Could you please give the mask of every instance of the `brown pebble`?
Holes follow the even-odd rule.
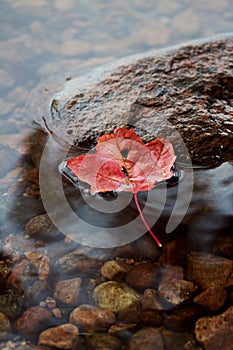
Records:
[[[199,286],[203,289],[217,285],[221,286],[226,287],[233,285],[233,261],[222,257],[203,252],[193,252],[187,255],[187,278],[191,281]]]
[[[107,309],[98,307],[91,305],[90,305],[85,304],[78,307],[71,312],[69,321],[73,324],[78,325],[83,332],[92,332],[98,330],[102,330],[109,327],[115,322],[115,317],[114,313]]]
[[[51,346],[60,349],[72,349],[77,345],[78,341],[78,328],[72,324],[64,324],[59,326],[47,329],[40,334],[39,339],[39,344]]]
[[[12,331],[10,320],[8,318],[4,313],[0,312],[0,340],[3,340],[9,337],[9,335]]]
[[[194,298],[194,302],[199,305],[206,309],[209,312],[216,312],[220,310],[222,308],[226,301],[227,297],[227,292],[224,287],[218,286],[214,286],[208,288]]]
[[[94,258],[88,256],[78,251],[74,251],[62,257],[57,261],[56,266],[59,272],[59,273],[67,275],[75,273],[76,275],[79,271],[82,275],[88,275],[94,272],[98,269],[98,260]]]
[[[119,262],[112,260],[114,261],[107,261],[101,268],[101,274],[106,278],[110,280],[119,280],[123,279],[127,272],[126,268],[124,268]]]
[[[158,261],[159,258],[161,254],[161,250],[157,245],[152,237],[148,235],[145,235],[136,241],[136,245],[139,255],[145,259],[149,259],[153,261]]]
[[[116,323],[118,324],[113,324],[109,329],[109,334],[117,337],[118,338],[126,340],[127,339],[130,337],[131,337],[132,332],[137,328],[137,324],[135,323],[126,324],[122,323]]]
[[[141,297],[141,302],[142,308],[144,311],[149,310],[165,310],[170,308],[170,304],[169,306],[161,297],[158,291],[156,290],[150,289],[146,289],[142,298]]]
[[[53,298],[49,296],[46,298],[46,304],[48,308],[52,309],[56,307],[56,300]]]
[[[129,343],[128,349],[131,350],[160,350],[164,350],[163,341],[162,335],[158,329],[153,327],[150,327],[140,330],[133,335]]]
[[[233,325],[233,306],[232,306],[221,314],[213,317],[209,316],[201,318],[196,322],[195,332],[198,342],[203,346],[205,350],[215,350],[213,349],[229,350],[233,349],[232,327]]]
[[[193,283],[185,280],[171,279],[166,279],[163,279],[159,286],[158,290],[160,294],[161,297],[173,305],[178,305],[190,299],[197,288]]]
[[[185,332],[183,333],[179,333],[168,330],[164,328],[160,330],[163,338],[164,344],[164,348],[170,350],[181,350],[187,342],[192,340],[193,339],[193,335],[194,334]]]
[[[181,248],[181,243],[175,240],[172,241],[167,243],[163,246],[162,254],[159,260],[160,265],[162,266],[173,265],[184,266],[186,259],[186,252],[184,248],[182,246]]]
[[[227,258],[231,258],[233,255],[233,237],[219,237],[213,249],[213,252],[217,254],[222,255]]]
[[[34,337],[36,336],[49,326],[51,324],[51,320],[52,316],[51,312],[39,306],[35,306],[28,309],[16,320],[15,325],[17,331],[25,336]]]
[[[127,244],[125,245],[124,245],[117,247],[115,254],[116,257],[120,257],[129,259],[130,258],[137,260],[139,258],[139,254],[136,250],[133,244]]]
[[[121,344],[120,340],[113,336],[109,334],[105,333],[94,333],[96,334],[89,335],[85,337],[85,338],[87,345],[86,349],[105,350],[119,350],[121,345]]]
[[[141,322],[141,316],[142,312],[140,306],[140,304],[133,304],[123,310],[119,311],[117,317],[118,322],[128,324],[133,324],[131,323],[140,324]]]
[[[93,293],[93,297],[94,303],[100,307],[106,308],[114,312],[119,312],[126,309],[131,306],[138,304],[140,296],[136,291],[129,287],[125,283],[121,283],[116,281],[110,281],[99,284],[94,290]]]
[[[56,283],[54,293],[54,298],[66,304],[74,306],[78,304],[80,302],[81,298],[81,286],[82,282],[81,278],[77,277],[78,278],[74,278],[65,280],[61,280]]]
[[[25,227],[25,233],[29,236],[35,238],[50,240],[56,237],[59,233],[59,231],[55,228],[47,214],[41,214],[30,219],[27,223]]]
[[[145,263],[141,263],[133,267],[131,271],[127,274],[126,279],[127,284],[128,284],[133,287],[140,290],[142,289],[151,288],[155,287],[157,285],[160,274],[160,270],[159,270],[158,266],[157,266],[151,262],[147,262]]]
[[[177,332],[187,332],[193,329],[195,325],[196,320],[199,318],[202,313],[202,309],[199,306],[193,305],[189,306],[187,306],[173,311],[173,312],[168,314],[164,314],[163,321],[163,323],[164,327]]]
[[[52,314],[57,318],[61,318],[62,316],[61,312],[59,308],[55,308],[52,310]]]

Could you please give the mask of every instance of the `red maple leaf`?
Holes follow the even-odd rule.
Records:
[[[114,191],[123,191],[132,192],[134,195],[135,202],[143,222],[148,230],[159,246],[162,246],[157,238],[150,229],[144,218],[138,202],[137,192],[142,191],[150,190],[155,187],[158,182],[170,178],[173,174],[171,168],[175,160],[175,156],[172,144],[163,138],[157,139],[145,144],[133,129],[116,128],[112,134],[106,134],[98,138],[98,142],[96,146],[96,152],[93,154],[84,154],[74,158],[68,159],[66,165],[80,180],[89,184],[91,193]]]

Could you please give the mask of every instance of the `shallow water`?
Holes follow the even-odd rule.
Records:
[[[29,135],[33,132],[32,119],[39,119],[48,112],[49,102],[55,92],[60,90],[65,82],[72,77],[80,76],[94,67],[124,56],[170,45],[188,40],[233,31],[233,0],[211,1],[172,1],[168,0],[158,1],[112,1],[99,0],[94,3],[88,0],[84,1],[40,0],[36,1],[22,0],[2,0],[0,8],[0,125],[1,139],[0,150],[1,226],[2,260],[10,269],[24,258],[26,252],[43,250],[50,258],[66,254],[73,246],[63,245],[55,234],[48,244],[43,241],[43,235],[31,240],[25,239],[25,224],[32,218],[45,212],[40,197],[38,180],[30,155],[30,144]],[[148,201],[148,194],[141,194],[139,198],[148,222],[153,222],[155,217],[162,213],[158,221],[151,225],[163,243],[179,238],[184,241],[184,245],[197,249],[209,250],[219,236],[231,236],[233,223],[233,185],[232,164],[226,162],[215,169],[194,170],[194,191],[190,206],[182,222],[177,211],[179,225],[169,234],[164,233],[177,197],[177,190],[180,184],[184,183],[186,173],[184,168],[183,175],[177,185],[169,187],[165,195],[159,187],[152,191]],[[91,198],[89,203],[95,207],[85,206],[78,206],[79,214],[86,220],[98,227],[118,227],[120,222],[128,223],[138,215],[133,201],[129,200],[128,209],[117,214],[104,215],[94,208],[102,203],[106,204],[103,198]],[[27,303],[17,299],[23,291],[14,286],[13,296],[7,292],[6,277],[1,271],[1,295],[9,295],[0,300],[0,304],[8,308],[10,304],[18,303],[26,307]],[[27,288],[33,281],[33,267],[27,271],[19,284]],[[65,185],[68,197],[75,207],[80,203],[72,186]],[[35,295],[34,306],[45,299],[48,293]],[[13,320],[19,310],[11,310],[9,312]],[[181,193],[187,193],[184,186]],[[0,348],[6,346],[4,342]],[[52,276],[57,279],[56,273]]]

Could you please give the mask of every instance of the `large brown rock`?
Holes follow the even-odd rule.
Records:
[[[44,330],[50,326],[51,326],[52,322],[52,316],[51,312],[41,307],[37,306],[28,309],[16,320],[15,325],[16,330],[20,333],[27,337],[35,337]]]
[[[70,315],[70,323],[74,324],[79,326],[81,330],[88,333],[89,332],[93,332],[97,330],[103,330],[111,326],[115,321],[115,317],[114,313],[107,309],[98,307],[92,305],[84,304],[85,305],[81,305],[73,310]]]
[[[165,50],[157,50],[145,54],[127,58],[97,69],[88,75],[68,82],[66,88],[54,96],[51,105],[51,118],[48,123],[58,137],[65,139],[71,144],[83,146],[89,146],[96,142],[96,137],[102,133],[112,131],[115,127],[133,125],[145,142],[158,136],[167,137],[173,141],[176,149],[182,148],[177,139],[174,126],[179,133],[188,148],[192,161],[197,164],[213,166],[220,162],[232,159],[233,143],[233,116],[232,99],[233,77],[232,71],[233,55],[233,42],[232,37],[221,37],[214,40],[207,40],[180,46],[176,46]],[[180,156],[185,161],[181,150]]]
[[[138,331],[132,337],[129,344],[129,350],[138,350],[142,349],[147,350],[152,350],[156,349],[158,350],[162,350],[164,349],[163,344],[163,339],[161,334],[158,328],[149,327]]]
[[[233,285],[233,261],[222,257],[203,252],[193,252],[188,255],[187,260],[187,276],[189,280],[196,284],[203,289],[216,286],[228,287]]]
[[[78,328],[75,326],[71,324],[62,324],[62,325],[55,327],[54,327],[47,329],[40,334],[39,339],[39,344],[44,345],[46,345],[60,349],[73,349],[75,345],[76,346],[77,346],[78,340]]]
[[[198,340],[205,350],[216,350],[214,349],[228,350],[233,349],[233,339],[232,335],[233,319],[233,307],[231,307],[221,314],[213,317],[207,316],[209,317],[204,317],[199,319],[196,323],[195,331],[197,340]]]

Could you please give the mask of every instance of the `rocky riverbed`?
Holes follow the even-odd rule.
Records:
[[[51,107],[53,113],[48,123],[57,136],[72,144],[93,145],[98,132],[108,131],[122,123],[133,125],[145,140],[149,140],[161,121],[168,120],[171,139],[176,126],[185,143],[192,161],[201,168],[194,170],[194,188],[190,205],[186,215],[176,230],[168,235],[164,231],[164,224],[170,212],[164,214],[162,220],[154,225],[163,243],[163,248],[159,248],[147,233],[130,244],[107,249],[87,247],[74,240],[73,233],[64,236],[53,224],[44,209],[40,194],[39,177],[39,161],[43,145],[42,138],[48,138],[44,131],[37,131],[32,138],[32,148],[23,150],[19,165],[20,181],[16,182],[17,172],[4,179],[5,191],[9,193],[9,200],[4,202],[2,214],[8,218],[2,228],[0,272],[0,329],[1,349],[38,349],[42,350],[63,349],[99,349],[154,350],[233,349],[231,332],[233,324],[233,242],[232,233],[233,215],[232,130],[233,123],[232,108],[232,52],[233,42],[231,38],[222,39],[194,44],[171,50],[167,53],[137,59],[115,68],[105,70],[98,83],[94,72],[91,85],[79,87],[75,93],[69,89],[54,97]],[[63,182],[66,194],[79,208],[80,200],[73,185]],[[165,209],[172,205],[170,201],[176,194],[172,190],[178,186],[168,188],[168,202]],[[82,213],[87,221],[90,215],[88,207]],[[86,118],[87,123],[80,123],[81,118]],[[184,160],[181,153],[180,164]],[[159,133],[166,129],[160,127]],[[69,86],[77,86],[76,82]]]

